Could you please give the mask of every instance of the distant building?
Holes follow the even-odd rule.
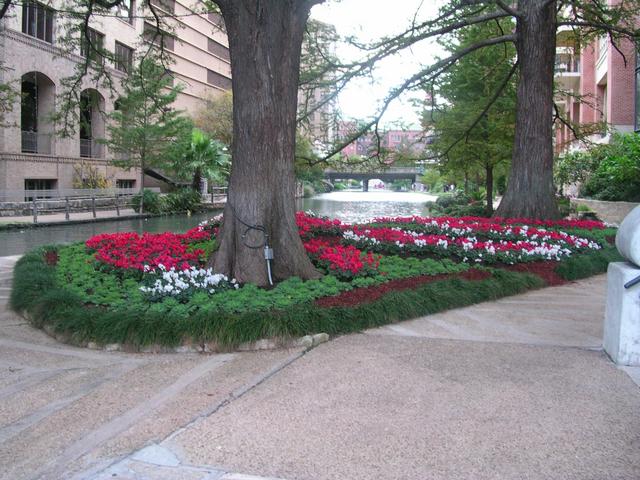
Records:
[[[61,36],[65,34],[64,23],[68,19],[55,9],[64,7],[60,0],[55,0],[50,6],[30,0],[12,6],[0,23],[0,58],[4,62],[0,74],[0,82],[17,85],[22,95],[5,119],[8,127],[0,129],[0,190],[6,199],[9,192],[16,192],[17,198],[22,190],[64,190],[72,188],[75,165],[81,164],[95,168],[116,187],[139,188],[139,173],[134,169],[127,171],[113,167],[113,157],[106,147],[97,141],[105,136],[105,115],[113,111],[116,99],[112,92],[85,79],[83,83],[78,114],[83,121],[72,138],[58,138],[49,116],[56,107],[56,97],[62,90],[62,80],[72,75],[75,67],[91,54],[81,48],[73,54],[65,54],[60,47]],[[157,7],[177,16],[167,21],[175,23],[175,32],[164,37],[164,46],[174,61],[168,73],[185,86],[174,106],[193,115],[205,98],[231,88],[231,74],[228,42],[219,16],[212,13],[203,15],[195,13],[195,1],[152,0]],[[114,17],[98,17],[91,20],[89,34],[92,41],[115,53],[116,61],[108,65],[109,72],[116,81],[124,79],[133,60],[136,47],[144,40],[151,41],[155,27],[145,21],[142,5],[134,0],[125,0]]]
[[[391,162],[399,154],[409,155],[418,160],[424,156],[426,145],[430,142],[429,137],[423,130],[407,130],[394,129],[379,132],[379,139],[372,133],[361,136],[349,144],[342,152],[342,157],[348,157],[356,155],[361,156],[366,156],[371,154],[375,150],[379,143],[381,148],[389,153]],[[345,139],[350,135],[357,131],[357,122],[340,122],[338,129],[339,138]]]
[[[304,118],[300,130],[303,135],[309,139],[317,152],[321,154],[328,150],[336,138],[338,126],[338,112],[337,103],[331,83],[334,74],[330,71],[309,83],[302,84],[298,91],[298,115]],[[305,71],[308,67],[316,62],[323,62],[325,57],[335,57],[335,46],[334,42],[335,30],[334,26],[315,20],[310,20],[307,31],[302,44],[301,72]]]

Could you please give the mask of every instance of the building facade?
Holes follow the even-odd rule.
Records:
[[[392,161],[403,155],[411,158],[417,161],[424,157],[426,145],[430,142],[430,137],[423,130],[409,130],[391,129],[380,132],[380,147],[388,152]],[[342,150],[341,155],[346,158],[354,156],[358,156],[365,157],[369,155],[376,149],[378,140],[373,134],[366,134],[358,138],[349,144]],[[344,139],[355,133],[358,128],[357,122],[340,122],[338,125],[338,134],[339,138]]]
[[[579,46],[573,42],[570,31],[562,31],[558,33],[555,77],[557,88],[556,103],[563,117],[572,125],[577,125],[587,133],[590,141],[598,143],[607,143],[612,132],[631,132],[639,128],[639,84],[638,55],[635,47],[630,41],[621,41],[617,50],[607,36],[600,37],[589,45]],[[576,141],[575,137],[569,126],[557,121],[555,135],[555,154],[582,148],[581,143]]]
[[[113,166],[113,156],[99,140],[106,137],[106,115],[114,110],[119,85],[134,60],[136,49],[148,48],[152,26],[144,18],[145,13],[133,0],[129,0],[112,15],[92,18],[88,34],[92,42],[115,54],[114,61],[107,61],[106,68],[114,82],[115,92],[86,77],[79,89],[78,127],[70,138],[58,137],[51,115],[59,107],[58,95],[63,91],[63,79],[72,76],[76,67],[85,62],[85,56],[92,54],[82,45],[77,51],[69,53],[62,48],[61,36],[66,34],[64,13],[55,8],[62,8],[61,1],[48,5],[28,0],[13,6],[0,22],[0,83],[12,84],[21,94],[4,120],[5,127],[0,130],[0,191],[4,200],[20,200],[24,190],[46,190],[61,191],[73,188],[78,173],[93,169],[106,179],[112,187],[140,189],[137,169],[125,170]],[[198,14],[189,4],[170,0],[153,1],[173,25],[172,33],[163,37],[164,45],[173,60],[169,74],[184,86],[174,106],[193,116],[205,98],[231,88],[229,49],[221,18],[214,13]]]

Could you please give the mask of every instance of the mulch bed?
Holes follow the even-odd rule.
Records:
[[[474,281],[487,279],[491,277],[491,273],[487,271],[475,269],[456,274],[443,274],[428,276],[429,275],[394,280],[378,285],[368,287],[358,288],[344,292],[338,295],[329,297],[323,297],[316,300],[315,304],[322,307],[347,307],[372,302],[378,299],[388,292],[412,289],[420,285],[440,280],[451,278],[461,278]]]
[[[568,282],[555,272],[559,262],[553,261],[537,261],[539,262],[523,263],[508,266],[504,268],[511,271],[534,274],[543,279],[548,286],[555,286],[565,284]]]

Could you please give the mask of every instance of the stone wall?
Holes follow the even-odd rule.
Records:
[[[0,202],[0,217],[23,216],[29,216],[33,214],[33,202]],[[52,212],[65,212],[66,208],[66,203],[64,199],[53,199],[47,200],[41,199],[36,202],[39,215]],[[82,199],[69,199],[70,212],[86,212],[92,210],[92,200],[88,198]],[[116,201],[115,197],[96,197],[95,202],[96,210],[115,210]],[[131,207],[132,196],[120,196],[117,201],[121,208]]]
[[[586,205],[592,210],[597,213],[598,218],[605,222],[619,225],[627,214],[634,208],[640,204],[629,202],[617,202],[596,200],[581,198],[572,198],[570,201],[572,206],[582,205]]]

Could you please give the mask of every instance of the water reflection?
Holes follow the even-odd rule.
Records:
[[[428,210],[424,204],[428,201],[433,201],[438,197],[421,193],[409,192],[371,191],[367,192],[357,191],[342,191],[318,195],[313,197],[298,200],[297,208],[306,211],[310,210],[319,215],[337,218],[344,222],[350,223],[367,221],[375,217],[394,216],[428,215]]]
[[[217,212],[205,212],[190,216],[182,215],[92,223],[30,228],[19,230],[0,231],[0,256],[18,255],[41,245],[71,243],[85,240],[98,233],[131,231],[142,232],[162,232],[166,231],[183,232],[195,226],[201,221],[213,217]],[[311,211],[317,214],[339,219],[345,222],[360,222],[382,216],[399,216],[424,215],[428,213],[424,203],[437,197],[420,193],[377,191],[364,192],[358,191],[344,191],[318,195],[311,198],[298,200],[296,206],[298,210]]]
[[[144,219],[132,219],[91,223],[41,227],[16,230],[0,231],[0,256],[5,256],[21,254],[39,246],[51,244],[66,244],[85,240],[96,234],[108,232],[124,232],[128,231],[145,232],[161,232],[168,231],[183,232],[195,226],[204,219],[208,219],[219,212],[205,212],[190,216],[184,215],[174,215]]]

